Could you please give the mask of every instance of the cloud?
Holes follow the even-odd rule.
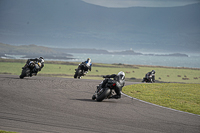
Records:
[[[200,0],[81,0],[87,3],[93,4],[105,7],[114,8],[119,8],[136,7],[170,7],[183,6],[196,3],[200,2]]]

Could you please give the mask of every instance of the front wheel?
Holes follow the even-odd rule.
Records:
[[[96,100],[99,102],[100,102],[106,98],[106,96],[107,98],[111,91],[109,88],[104,88],[106,89],[100,94],[97,94],[97,96]]]
[[[22,78],[26,77],[21,74],[19,77],[21,78],[19,79],[24,79]]]
[[[75,68],[76,71],[74,75],[75,80],[76,79],[78,75],[78,71],[80,70],[76,69]]]
[[[20,74],[20,79],[22,79],[26,76],[29,71],[30,73],[30,70],[26,68],[27,69],[23,69],[21,75]]]
[[[92,100],[95,100],[96,98],[96,96],[94,94],[92,97]]]
[[[75,72],[74,78],[76,79],[77,78],[77,74]]]

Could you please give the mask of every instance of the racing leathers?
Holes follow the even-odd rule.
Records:
[[[100,86],[101,87],[103,88],[106,87],[106,83],[110,80],[113,80],[109,78],[113,78],[114,82],[115,80],[116,86],[114,89],[114,90],[116,94],[117,95],[113,95],[113,96],[109,98],[113,98],[117,99],[121,98],[121,92],[123,87],[125,83],[125,76],[121,75],[111,74],[113,75],[107,75],[102,77],[105,78],[105,79]]]
[[[149,72],[148,72],[143,79],[142,83],[143,82],[150,80],[148,81],[152,82],[155,82],[155,72],[151,72],[153,71]]]
[[[88,73],[88,70],[90,70],[91,72],[92,64],[90,61],[86,61],[84,62],[83,62],[80,64],[81,68],[81,70],[83,70],[84,75]]]
[[[29,59],[28,59],[25,66],[23,67],[29,66],[27,65],[33,62],[34,62],[35,66],[30,72],[30,76],[32,76],[32,73],[35,73],[36,76],[39,70],[40,72],[41,70],[44,66],[44,59],[40,57],[41,58]]]

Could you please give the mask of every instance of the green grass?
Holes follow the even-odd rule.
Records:
[[[168,82],[174,82],[195,83],[200,83],[200,69],[179,68],[164,67],[152,66],[141,66],[129,65],[109,64],[105,64],[93,63],[92,71],[90,72],[85,76],[82,78],[89,79],[95,79],[102,80],[102,75],[106,75],[116,73],[120,72],[118,71],[122,71],[126,72],[126,79],[134,81],[135,81],[137,80],[131,80],[135,78],[138,79],[137,81],[142,81],[142,79],[146,73],[154,69],[156,72],[156,79],[157,81]],[[38,76],[53,76],[62,77],[73,78],[74,73],[79,63],[80,62],[69,63],[71,62],[58,62],[46,61],[44,67],[41,72],[39,72]],[[0,73],[3,74],[7,74],[20,75],[22,69],[21,69],[24,65],[26,61],[24,60],[10,60],[0,59]],[[187,78],[184,81],[183,78]]]
[[[165,67],[153,66],[128,65],[111,64],[107,64],[93,63],[92,71],[87,74],[87,75],[82,78],[87,79],[94,79],[103,80],[102,75],[117,73],[120,71],[128,72],[126,74],[126,80],[135,81],[141,81],[145,74],[153,69],[156,71],[156,80],[164,82],[172,82],[170,83],[143,84],[137,84],[129,86],[124,87],[123,90],[124,93],[133,97],[149,102],[159,105],[175,109],[200,115],[200,69],[184,68]],[[38,76],[51,76],[69,78],[73,78],[74,72],[80,62],[67,62],[45,61],[45,67],[39,72]],[[26,61],[24,60],[10,60],[0,59],[0,74],[6,74],[21,75],[21,69],[24,65]],[[186,78],[188,80],[183,80],[182,78]],[[177,81],[179,83],[173,83]],[[185,84],[179,84],[183,82]],[[132,78],[138,79],[136,80]]]
[[[0,130],[0,133],[18,133],[16,132],[4,131]]]
[[[200,115],[200,84],[190,84],[170,83],[157,83],[155,84],[136,84],[128,86],[125,86],[123,89],[123,93],[124,93],[132,97],[146,101],[152,103],[166,107],[191,113],[198,114]]]

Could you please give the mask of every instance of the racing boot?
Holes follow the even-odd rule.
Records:
[[[89,71],[84,71],[83,73],[85,76],[88,72]]]
[[[122,97],[118,95],[114,95],[108,98],[111,99],[118,99]]]
[[[35,76],[38,74],[36,73],[31,74]]]

